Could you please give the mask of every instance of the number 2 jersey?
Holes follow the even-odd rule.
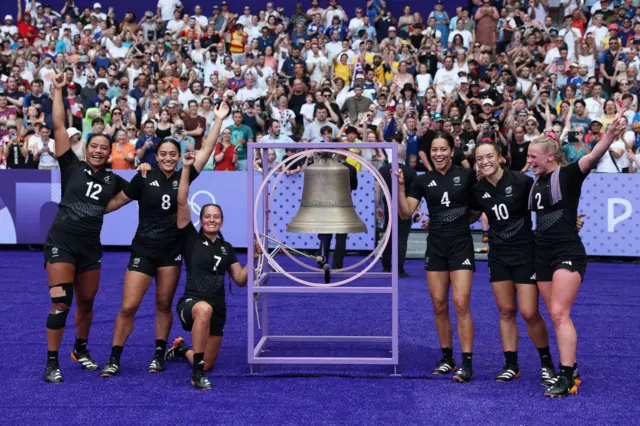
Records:
[[[137,255],[153,257],[158,252],[178,244],[180,232],[177,226],[177,197],[181,173],[181,169],[168,177],[160,170],[156,168],[148,173],[146,179],[140,174],[136,174],[124,191],[125,195],[130,199],[138,201],[139,217],[137,230],[132,243],[132,251]],[[197,178],[198,174],[193,166],[190,172],[190,182]]]
[[[490,225],[489,232],[489,241],[491,252],[502,249],[508,251],[519,250],[524,246],[532,246],[534,242],[534,235],[532,229],[531,213],[528,208],[528,199],[533,183],[533,179],[522,172],[509,170],[504,170],[502,177],[495,186],[485,179],[480,180],[474,187],[475,202],[479,205],[482,212],[486,214]]]
[[[576,222],[582,185],[587,176],[580,169],[577,161],[561,168],[558,177],[562,200],[553,205],[551,195],[551,174],[540,176],[533,188],[532,210],[536,212],[536,226],[535,235],[537,247],[543,247],[558,254],[576,256],[587,256],[578,232]]]
[[[420,201],[424,198],[427,204],[429,215],[429,237],[441,237],[445,238],[470,235],[469,215],[470,205],[474,200],[472,188],[477,181],[473,170],[453,165],[444,175],[434,170],[425,173],[417,177],[411,186],[408,196]],[[473,205],[472,210],[478,210]]]
[[[73,234],[86,238],[100,239],[100,234],[102,229],[105,209],[112,197],[113,197],[127,186],[127,181],[112,172],[103,169],[95,173],[86,162],[80,161],[70,148],[57,159],[61,170],[61,180],[62,196],[57,214],[49,232],[60,232]]]

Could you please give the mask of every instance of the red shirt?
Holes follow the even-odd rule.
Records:
[[[234,145],[230,145],[226,150],[222,161],[216,163],[214,167],[214,171],[236,171],[237,169],[233,161],[233,157],[235,153],[236,148]],[[219,155],[222,151],[222,144],[218,143],[215,148],[214,155],[215,156]]]

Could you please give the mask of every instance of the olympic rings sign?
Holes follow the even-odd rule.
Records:
[[[200,215],[202,206],[209,204],[216,204],[216,200],[214,196],[211,192],[204,190],[199,190],[194,193],[189,199],[188,203],[193,214],[195,214],[198,218]],[[198,203],[195,201],[198,196],[202,196],[200,197],[201,201],[203,198],[207,201],[204,203]]]

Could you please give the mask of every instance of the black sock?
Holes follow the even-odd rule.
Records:
[[[512,367],[513,367],[517,366],[518,362],[518,358],[517,351],[509,352],[511,351],[508,351],[504,352],[505,357],[507,366]]]
[[[46,362],[51,363],[57,363],[58,361],[58,351],[48,351],[47,357],[48,361]]]
[[[441,348],[442,353],[443,355],[443,359],[449,361],[453,360],[453,352],[452,348]]]
[[[463,352],[462,357],[463,355],[463,366],[468,367],[472,367],[472,357],[473,353],[471,352]]]
[[[197,374],[202,375],[204,372],[204,353],[194,353],[193,356],[193,374]]]
[[[75,351],[79,353],[82,352],[87,352],[87,348],[88,340],[87,340],[76,338],[74,347]]]
[[[573,375],[575,368],[576,367],[571,366],[567,366],[561,365],[560,371],[560,375],[561,375],[568,378],[570,382],[573,380]]]
[[[114,359],[119,365],[121,356],[123,350],[123,346],[118,346],[114,345],[111,349],[111,353],[110,357]]]
[[[158,356],[163,356],[166,351],[167,343],[167,341],[165,340],[156,339],[155,344],[155,355]]]
[[[537,348],[540,357],[541,363],[544,366],[553,366],[553,364],[551,356],[549,346],[542,348]]]

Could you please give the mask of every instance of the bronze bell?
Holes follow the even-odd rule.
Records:
[[[333,155],[320,157],[316,157],[314,163],[306,168],[304,172],[304,183],[301,204],[296,215],[286,228],[287,232],[313,234],[336,234],[363,233],[367,231],[367,226],[357,215],[351,196],[349,168],[337,162]]]

